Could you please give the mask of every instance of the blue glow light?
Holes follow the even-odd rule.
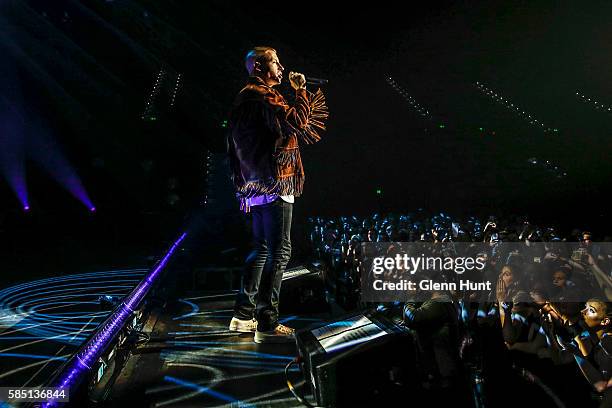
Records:
[[[36,340],[49,339],[49,337],[45,336],[2,336],[1,338],[0,336],[0,341],[4,341],[25,340]],[[55,338],[58,338],[67,337],[71,338],[75,335],[73,334],[67,334],[63,335],[60,335]],[[77,336],[76,337],[78,340],[79,343],[87,338],[83,336]],[[86,330],[82,331],[86,333]]]
[[[325,326],[329,328],[336,327],[350,327],[356,324],[355,323],[354,321],[338,321],[329,324]]]
[[[200,310],[199,306],[196,304],[183,299],[179,299],[179,302],[181,302],[186,304],[192,307],[192,311],[184,315],[178,316],[179,317],[174,317],[173,320],[178,320],[187,318],[193,316],[199,312]]]
[[[284,318],[280,320],[279,319],[279,323],[284,323],[294,320],[298,318],[297,316],[290,316],[285,318]]]
[[[64,361],[68,359],[65,357],[52,356],[42,355],[29,354],[13,353],[0,353],[0,357],[26,358],[33,359],[54,360],[59,360]]]

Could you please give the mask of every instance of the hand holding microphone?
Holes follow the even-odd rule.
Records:
[[[293,72],[289,72],[289,79],[292,87],[295,89],[305,88],[306,84],[317,85],[327,85],[328,81],[327,79],[316,78],[312,77],[305,76],[304,74]]]
[[[297,90],[300,89],[305,89],[306,82],[306,78],[304,74],[293,72],[289,72],[289,80],[291,85],[293,89]]]

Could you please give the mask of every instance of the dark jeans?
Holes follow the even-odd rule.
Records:
[[[278,311],[279,297],[283,274],[291,254],[291,244],[290,235],[293,205],[277,198],[274,202],[262,205],[251,207],[254,248],[247,258],[240,291],[238,292],[234,309],[234,317],[241,319],[250,319],[255,316],[258,322],[258,331],[272,331],[278,323]]]

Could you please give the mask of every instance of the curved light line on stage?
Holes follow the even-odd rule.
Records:
[[[180,403],[203,394],[219,399],[220,406],[253,406],[263,403],[294,400],[285,397],[284,393],[288,394],[288,390],[283,388],[242,401],[229,394],[221,393],[214,389],[222,382],[235,381],[261,376],[275,376],[282,375],[286,365],[294,356],[266,353],[257,351],[235,349],[239,345],[252,345],[252,341],[194,341],[188,340],[186,336],[200,336],[205,337],[213,335],[227,336],[237,334],[228,330],[226,324],[219,321],[228,319],[233,314],[233,309],[225,309],[199,312],[199,305],[182,298],[182,303],[189,306],[188,310],[172,319],[181,321],[178,326],[185,329],[192,328],[199,331],[186,331],[168,332],[176,339],[166,342],[171,348],[160,352],[160,358],[166,367],[190,367],[217,372],[214,378],[197,379],[193,382],[180,378],[169,376],[163,378],[171,384],[157,386],[146,391],[147,395],[174,392],[182,387],[194,390],[183,395],[155,402],[152,406],[160,408]],[[320,321],[322,319],[302,318],[295,316],[287,316],[285,321],[298,320]],[[232,369],[238,369],[242,372],[238,375],[231,375]],[[299,371],[299,367],[293,367],[291,371]],[[303,381],[295,386],[303,385]]]
[[[279,355],[232,349],[233,348],[215,347],[204,347],[200,344],[180,344],[183,342],[171,342],[177,347],[193,348],[193,350],[164,351],[160,354],[160,358],[167,363],[185,362],[201,364],[212,365],[222,368],[245,368],[279,372],[284,370],[286,363],[291,357]]]
[[[181,339],[191,337],[221,337],[219,338],[228,337],[239,337],[245,333],[237,332],[232,332],[226,329],[225,330],[215,331],[186,332],[171,332],[167,335],[175,335],[180,336]],[[252,342],[248,342],[248,344],[252,344]],[[236,342],[231,344],[237,344]]]
[[[33,344],[45,341],[54,341],[77,346],[84,341],[88,332],[93,331],[108,315],[110,311],[99,310],[99,297],[106,295],[123,297],[129,293],[146,273],[147,269],[123,269],[54,277],[19,284],[0,290],[0,331],[0,340],[16,336],[9,336],[15,333],[27,333],[32,335],[31,342],[25,344]]]
[[[16,349],[29,346],[35,344],[43,342],[57,339],[62,337],[66,337],[71,336],[70,342],[77,338],[82,341],[87,337],[83,336],[77,336],[85,330],[81,329],[81,330],[66,334],[56,336],[48,337],[39,337],[36,339],[25,343],[21,342],[17,345],[0,350],[0,353],[2,353]]]
[[[173,320],[178,320],[187,318],[196,315],[200,310],[199,306],[196,304],[192,302],[183,299],[179,299],[179,302],[181,302],[190,306],[191,306],[192,310],[192,311],[186,314],[177,317],[173,317]]]
[[[12,347],[0,350],[0,354],[5,352],[43,342],[66,336],[67,335],[63,334],[57,336],[38,339],[28,342],[18,344]],[[91,322],[96,317],[92,317],[87,324],[83,325],[79,331],[69,333],[69,335],[72,335],[70,341],[73,341],[78,338],[80,342],[87,338],[79,335],[85,331],[91,331],[85,329]]]
[[[29,333],[35,335],[44,336],[45,334],[50,335],[59,330],[54,330],[58,327],[62,328],[66,327],[58,324],[60,320],[53,320],[45,323],[35,324],[16,324],[24,327],[22,327],[14,330],[1,332],[0,335],[1,336],[18,332],[24,332]],[[47,327],[47,328],[41,332],[39,329],[33,331],[32,329],[44,326],[48,326],[50,325],[56,325],[52,328]],[[81,318],[81,316],[76,316],[74,317],[64,318],[61,320],[66,320],[70,319]],[[60,330],[59,331],[69,334],[71,329],[67,327],[64,331]],[[82,322],[74,325],[82,326]],[[67,325],[71,324],[71,322],[66,322]],[[93,329],[88,329],[84,331],[90,331]],[[89,325],[93,325],[96,323],[92,323]]]
[[[284,370],[285,365],[281,364],[274,364],[259,362],[240,360],[241,359],[235,360],[224,358],[218,358],[203,356],[198,357],[193,355],[194,352],[184,351],[186,352],[175,352],[161,355],[161,358],[166,361],[167,364],[177,362],[177,361],[198,364],[214,365],[220,368],[241,368],[263,370],[274,372],[280,372]]]
[[[261,404],[271,402],[275,400],[262,400],[262,398],[270,397],[276,395],[284,393],[289,391],[288,387],[284,387],[264,394],[258,395],[255,397],[242,401],[242,403],[249,404],[245,406],[255,406],[250,404],[256,404],[256,403]],[[213,406],[215,408],[232,408],[236,405],[228,404],[223,405]],[[294,384],[293,384],[295,388],[299,387],[305,384],[305,380],[301,380]]]
[[[223,372],[217,368],[209,366],[197,364],[183,363],[172,363],[168,366],[189,367],[194,368],[198,368],[203,370],[210,371],[212,375],[212,379],[207,383],[207,387],[211,388],[217,385],[222,380],[223,376]],[[158,407],[165,406],[173,404],[190,399],[201,394],[200,390],[194,392],[188,393],[181,396],[155,403],[153,407]],[[181,388],[184,386],[177,384],[167,389],[176,389]]]
[[[236,375],[225,375],[222,371],[219,382],[228,381],[233,381],[250,378],[264,376],[277,375],[280,373],[269,371],[265,371],[263,372],[251,373]],[[151,394],[161,392],[169,391],[182,387],[178,385],[162,385],[149,389],[145,390],[145,394]],[[167,363],[167,366],[194,366],[211,367],[197,364],[183,363]],[[196,383],[202,385],[211,386],[208,382],[208,380],[201,380]]]
[[[231,292],[227,293],[217,294],[213,295],[197,296],[199,297],[184,298],[187,300],[199,300],[203,299],[220,298],[226,297],[235,296],[238,291],[239,290],[232,290]]]
[[[223,354],[224,352],[228,354],[234,354],[232,353],[240,354],[257,358],[264,358],[276,360],[283,360],[287,362],[292,360],[294,358],[291,356],[279,355],[246,350],[241,350],[229,348],[219,347],[209,347],[205,350],[208,352],[219,352],[219,354]],[[193,341],[171,341],[170,344],[179,345],[185,345],[190,346],[201,345],[201,342]]]
[[[203,316],[207,318],[214,319],[226,319],[229,317],[233,316],[234,310],[232,309],[224,309],[220,310],[217,310],[201,312],[194,313],[194,314],[189,317],[199,316]]]
[[[26,382],[22,384],[22,387],[25,387],[30,383],[36,378],[37,378],[41,371],[44,370],[51,361],[49,360],[47,361],[46,361],[44,365],[43,365],[33,374],[30,377]],[[63,352],[67,346],[63,345],[55,354],[56,356]]]
[[[58,359],[49,359],[41,361],[40,361],[20,367],[10,371],[6,372],[0,374],[0,379],[10,376],[17,373],[37,366],[46,364],[52,361],[58,361]],[[64,354],[66,355],[58,356],[65,360],[69,358],[71,354]]]
[[[46,361],[50,361],[57,360],[64,361],[68,358],[59,356],[49,356],[32,354],[12,353],[0,353],[0,357],[24,358],[33,359],[43,359]]]
[[[196,390],[198,394],[202,393],[207,394],[223,401],[230,402],[234,407],[237,404],[242,407],[247,407],[248,405],[237,399],[229,395],[213,390],[209,387],[203,387],[197,384],[174,377],[170,376],[164,376],[165,381],[174,383],[189,388]]]
[[[210,324],[198,324],[182,323],[178,326],[185,327],[193,327],[204,328],[219,329],[216,331],[222,330],[227,331],[225,332],[232,333],[227,328],[222,326]]]

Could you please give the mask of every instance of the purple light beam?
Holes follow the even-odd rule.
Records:
[[[24,138],[22,118],[17,111],[16,107],[11,105],[8,100],[0,95],[0,171],[4,176],[8,183],[20,202],[22,207],[27,211],[29,207],[28,193],[26,183]]]
[[[32,128],[28,138],[28,155],[55,180],[90,211],[94,206],[81,180],[73,167],[65,156],[57,141],[48,132],[44,130],[42,124],[36,124]]]

